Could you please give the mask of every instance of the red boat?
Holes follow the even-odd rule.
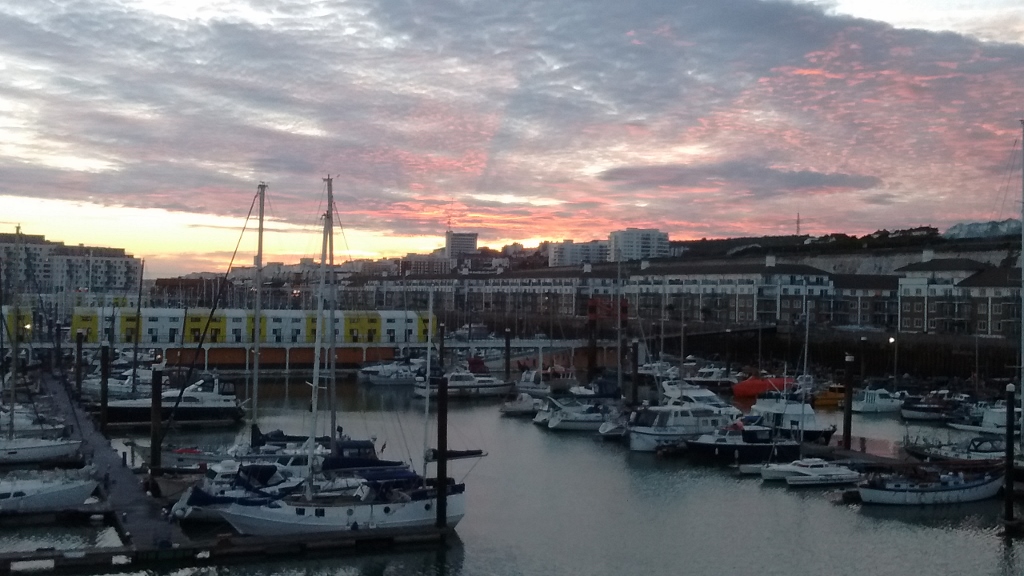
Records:
[[[794,385],[794,379],[789,377],[752,377],[735,384],[732,388],[734,398],[755,398],[760,394],[769,391],[787,391]]]

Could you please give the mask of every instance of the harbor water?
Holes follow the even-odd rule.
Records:
[[[495,401],[452,402],[449,417],[449,446],[453,449],[481,448],[489,454],[485,458],[450,462],[450,474],[467,485],[467,513],[447,549],[371,554],[354,557],[310,560],[284,559],[280,562],[178,570],[173,573],[262,574],[545,575],[618,576],[626,574],[757,574],[761,576],[816,574],[863,576],[930,574],[1013,575],[1024,573],[1024,542],[1004,539],[1000,534],[1001,501],[995,500],[975,504],[925,508],[891,508],[844,504],[839,489],[794,488],[762,484],[760,479],[736,476],[731,470],[694,464],[684,458],[668,459],[629,451],[624,445],[602,441],[594,433],[552,432],[524,420],[500,417]],[[409,388],[373,388],[348,379],[340,385],[338,423],[351,438],[375,438],[384,458],[412,461],[421,467],[425,433],[433,443],[435,414],[425,415],[423,400],[413,398]],[[261,387],[259,424],[264,431],[279,429],[295,434],[309,433],[311,420],[308,385],[294,381],[269,383]],[[0,546],[4,551],[103,544],[110,536],[102,528],[16,528],[0,527]],[[854,416],[854,434],[893,442],[906,435],[956,439],[955,433],[929,426],[904,427],[897,416]],[[183,446],[227,446],[243,435],[243,431],[170,435],[168,441]],[[822,418],[841,427],[842,413],[823,413]],[[320,412],[318,434],[327,431],[327,412]],[[214,532],[230,532],[225,525]]]

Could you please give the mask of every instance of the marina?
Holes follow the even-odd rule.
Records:
[[[636,514],[652,514],[662,525],[681,530],[697,529],[693,521],[670,516],[670,509],[684,517],[711,512],[708,506],[752,517],[727,531],[741,536],[759,529],[756,512],[766,506],[785,511],[778,521],[811,513],[835,532],[830,537],[856,538],[861,543],[874,541],[868,535],[880,530],[913,545],[914,538],[947,540],[989,538],[992,544],[960,560],[984,567],[981,574],[1000,574],[999,557],[984,559],[982,550],[1009,546],[1009,561],[1016,562],[1016,541],[1002,540],[999,500],[954,505],[954,510],[910,510],[902,521],[899,513],[872,510],[870,506],[843,503],[844,488],[802,488],[795,492],[737,476],[728,466],[706,466],[687,459],[632,452],[623,444],[602,442],[594,431],[556,434],[521,419],[500,417],[500,399],[475,399],[451,405],[450,426],[453,439],[470,435],[489,450],[489,456],[472,464],[456,463],[455,476],[468,478],[465,515],[456,532],[429,528],[361,535],[350,532],[318,534],[316,538],[239,536],[228,527],[201,530],[167,521],[162,503],[143,492],[144,475],[139,473],[145,454],[132,448],[133,437],[114,431],[109,441],[90,426],[89,416],[70,400],[61,406],[85,435],[88,459],[101,469],[110,469],[109,487],[100,502],[64,512],[62,518],[80,517],[83,524],[100,515],[115,532],[118,544],[74,549],[0,550],[0,563],[13,573],[30,566],[56,572],[111,573],[153,567],[247,564],[259,558],[292,564],[330,556],[334,566],[357,565],[373,557],[385,566],[421,557],[424,571],[443,566],[445,573],[468,574],[475,562],[495,562],[511,546],[520,569],[537,568],[524,549],[546,534],[568,534],[570,543],[597,554],[596,543],[617,538],[618,531],[595,529],[606,522],[636,522],[634,537],[668,542],[662,532],[649,532]],[[376,431],[378,446],[385,443],[387,455],[398,446],[397,419],[408,421],[401,432],[411,446],[422,441],[424,403],[407,387],[372,387],[348,377],[340,383],[341,423],[356,437]],[[909,431],[895,415],[857,415],[853,451],[805,443],[803,457],[823,457],[848,463],[887,465],[900,457],[897,439]],[[262,425],[300,431],[309,425],[308,404],[302,398],[303,382],[275,380],[262,385],[267,413]],[[195,432],[176,439],[227,448],[245,432]],[[610,574],[637,560],[635,549],[612,554],[610,567],[591,571]],[[768,538],[775,554],[796,553],[788,537]],[[921,424],[914,432],[954,438],[961,432]],[[44,379],[45,392],[57,399],[66,392],[58,380]],[[643,564],[651,569],[670,566],[668,557],[644,555]],[[819,420],[841,426],[842,411],[820,411]],[[7,518],[0,529],[18,541],[11,522],[28,522],[26,518]],[[541,493],[553,486],[564,487],[535,502],[527,495]],[[897,573],[898,563],[874,566],[881,573]],[[818,557],[807,569],[837,566]],[[709,560],[693,549],[693,560],[708,568]],[[625,490],[631,505],[627,507],[615,493]],[[557,567],[561,561],[547,553],[543,557]],[[824,537],[797,531],[813,542]],[[711,529],[726,530],[725,525],[710,523]],[[739,561],[719,560],[725,568]],[[766,552],[763,542],[752,549]],[[549,478],[540,485],[539,472]],[[745,547],[740,557],[754,553]],[[655,514],[651,506],[666,509]]]

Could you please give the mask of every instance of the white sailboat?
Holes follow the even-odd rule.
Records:
[[[310,463],[306,492],[302,497],[285,498],[260,505],[232,504],[222,511],[220,515],[242,534],[257,535],[287,535],[372,529],[422,527],[432,526],[436,523],[439,490],[436,483],[432,483],[415,474],[380,480],[364,480],[353,495],[323,497],[314,491],[312,483],[313,471]],[[315,437],[323,330],[324,292],[328,254],[329,237],[332,233],[332,202],[329,197],[323,236],[320,272],[320,288],[317,299],[316,338],[314,354],[311,437]],[[464,485],[445,482],[446,510],[445,517],[448,526],[454,527],[465,513]],[[432,310],[428,332],[432,333]],[[309,463],[314,461],[310,453]]]
[[[62,475],[50,475],[52,476],[8,477],[0,480],[0,513],[58,512],[71,509],[84,503],[97,488],[98,484],[93,478],[69,477]]]

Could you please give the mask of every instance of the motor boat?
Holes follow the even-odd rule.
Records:
[[[768,463],[761,468],[760,473],[763,480],[770,481],[784,481],[793,486],[814,486],[852,484],[858,482],[862,479],[862,474],[844,466],[838,465],[820,458],[805,458],[787,463]]]
[[[795,440],[776,437],[770,427],[754,425],[745,425],[739,421],[712,433],[702,435],[695,439],[686,441],[685,445],[687,453],[693,458],[720,464],[739,464],[760,463],[768,461],[792,461],[800,457],[800,443]]]
[[[852,402],[851,409],[854,413],[881,413],[898,412],[903,404],[905,397],[905,393],[894,393],[884,389],[869,389],[859,391],[855,394]]]
[[[687,402],[679,404],[641,407],[631,415],[628,425],[629,446],[631,451],[654,452],[662,447],[676,445],[682,441],[712,432],[729,424],[737,418],[729,411],[704,404]]]

